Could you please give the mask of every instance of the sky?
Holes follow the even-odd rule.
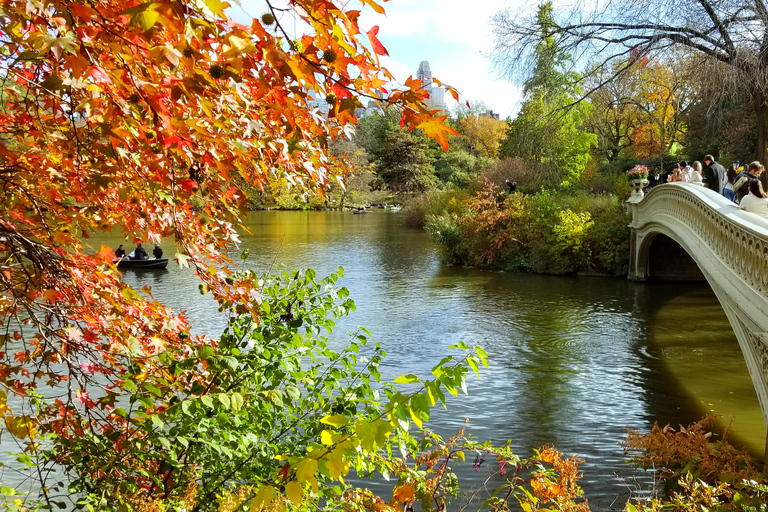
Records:
[[[401,83],[412,74],[415,78],[420,61],[425,60],[429,62],[433,76],[458,89],[464,101],[481,101],[503,118],[514,116],[519,108],[520,87],[500,77],[493,67],[489,57],[493,44],[489,17],[505,7],[505,0],[415,0],[394,0],[383,4],[388,14],[383,16],[371,12],[371,22],[380,26],[379,38],[391,55],[382,62]],[[361,25],[368,22],[367,12],[361,19]],[[450,95],[446,95],[446,101],[454,102]]]
[[[366,31],[375,24],[380,27],[378,37],[390,55],[382,59],[382,63],[401,84],[410,76],[416,76],[419,64],[423,59],[428,61],[434,77],[458,90],[462,97],[462,102],[482,102],[504,119],[509,116],[515,116],[519,108],[521,91],[518,86],[500,77],[494,69],[488,56],[492,50],[493,42],[490,25],[490,17],[514,0],[393,0],[380,3],[386,10],[386,15],[379,15],[369,8],[364,9],[359,21],[361,28]],[[249,15],[258,16],[267,11],[263,0],[243,0],[243,8]],[[456,103],[450,95],[446,93],[446,102],[450,111]],[[348,9],[358,9],[359,2],[353,0],[348,3]],[[236,18],[242,17],[233,12]]]

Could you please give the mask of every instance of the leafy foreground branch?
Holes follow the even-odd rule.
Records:
[[[36,509],[225,511],[246,510],[410,510],[418,500],[423,510],[445,510],[460,493],[453,465],[471,456],[478,463],[494,460],[504,477],[497,492],[484,503],[493,510],[588,510],[586,502],[575,504],[581,496],[577,463],[548,448],[523,461],[508,448],[477,443],[465,437],[463,431],[446,440],[424,427],[433,406],[464,389],[468,372],[487,364],[484,350],[461,343],[451,348],[467,352],[460,360],[448,355],[433,368],[430,381],[407,374],[390,383],[380,381],[379,366],[386,354],[378,345],[368,347],[370,333],[362,327],[342,351],[333,350],[328,338],[337,320],[356,308],[346,289],[334,286],[343,271],[318,280],[311,269],[258,278],[252,271],[236,277],[262,290],[256,299],[259,321],[234,303],[221,306],[230,314],[228,327],[214,345],[168,345],[155,356],[134,365],[124,378],[109,388],[110,401],[84,396],[77,412],[57,399],[60,429],[41,434],[31,429],[14,429],[13,434],[29,440],[19,459],[28,463],[27,473],[41,491],[39,497],[20,497],[9,507],[18,510]],[[391,481],[392,496],[380,496],[360,485],[376,476]],[[35,402],[40,411],[57,410],[41,395]],[[416,391],[406,395],[394,384],[407,385]]]
[[[658,470],[660,489],[653,491],[663,493],[663,497],[647,500],[630,500],[625,507],[626,512],[687,511],[714,511],[763,512],[768,511],[768,486],[764,474],[759,471],[760,464],[752,460],[747,452],[736,448],[727,441],[727,430],[719,440],[713,440],[713,434],[705,429],[715,421],[715,415],[710,415],[691,425],[677,430],[668,425],[662,428],[656,424],[649,435],[630,430],[624,445],[626,450],[639,451],[633,457],[633,461],[642,467]]]

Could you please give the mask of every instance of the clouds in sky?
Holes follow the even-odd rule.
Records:
[[[379,37],[391,56],[382,61],[401,83],[411,75],[415,76],[420,61],[427,60],[434,76],[459,90],[463,101],[481,101],[503,117],[515,115],[519,106],[521,92],[519,87],[500,77],[488,58],[493,46],[490,22],[491,16],[505,7],[505,0],[477,0],[471,3],[464,0],[394,0],[383,4],[388,14],[383,16],[367,11],[361,18],[361,23],[380,26]]]
[[[500,77],[498,72],[494,70],[489,58],[493,45],[490,23],[491,16],[508,5],[521,0],[394,0],[384,3],[379,0],[386,10],[386,15],[379,15],[369,8],[365,8],[360,19],[361,29],[366,30],[375,25],[381,27],[378,36],[390,54],[381,61],[401,84],[410,76],[416,76],[419,63],[423,60],[429,61],[432,74],[444,83],[455,87],[462,96],[462,102],[468,101],[473,102],[481,101],[504,118],[515,115],[519,107],[521,91],[518,86]],[[241,9],[235,9],[231,15],[242,20],[245,15],[259,16],[267,10],[264,0],[243,0]],[[349,2],[347,9],[359,9],[359,2]],[[450,95],[446,94],[446,101],[450,109],[455,103]]]

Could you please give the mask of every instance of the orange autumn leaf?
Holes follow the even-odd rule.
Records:
[[[395,503],[407,503],[412,501],[415,495],[415,490],[411,485],[407,484],[403,484],[394,489],[392,501]]]

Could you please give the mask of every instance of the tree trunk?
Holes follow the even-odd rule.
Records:
[[[768,103],[763,93],[754,88],[752,93],[757,120],[756,126],[757,136],[757,142],[755,152],[756,159],[764,165],[768,165]],[[768,190],[768,173],[764,172],[761,176],[761,181],[764,188]]]

